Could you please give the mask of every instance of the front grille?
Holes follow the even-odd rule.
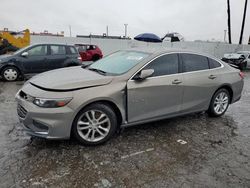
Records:
[[[18,116],[24,119],[25,118],[27,114],[27,110],[19,104],[18,104],[17,108],[17,112]]]

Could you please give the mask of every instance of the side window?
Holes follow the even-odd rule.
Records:
[[[183,63],[183,72],[189,72],[203,70],[209,69],[209,66],[207,57],[193,54],[181,54],[182,59]]]
[[[250,55],[249,54],[248,59],[250,59]]]
[[[51,45],[51,55],[62,55],[66,54],[65,46],[61,46],[57,45],[59,46],[55,45]]]
[[[77,54],[78,53],[76,49],[74,47],[70,46],[69,49],[71,54]]]
[[[153,61],[143,69],[154,69],[154,75],[153,73],[152,77],[165,75],[169,75],[178,73],[178,55],[176,54],[167,54],[169,55],[164,55],[158,58]]]
[[[208,58],[209,62],[210,69],[221,67],[221,64],[215,60],[210,58]]]
[[[29,55],[30,56],[42,56],[47,54],[47,46],[45,45],[39,45],[41,46],[36,46],[32,48],[27,51]]]

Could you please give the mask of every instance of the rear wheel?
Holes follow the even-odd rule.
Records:
[[[101,58],[97,55],[94,55],[92,59],[94,61],[96,61],[100,59]]]
[[[214,95],[212,99],[208,110],[208,113],[210,116],[217,117],[221,116],[225,113],[229,106],[230,100],[230,95],[228,91],[228,90],[224,89],[219,89]]]
[[[14,67],[10,66],[6,67],[5,67],[1,73],[2,78],[7,81],[16,81],[19,76],[19,74],[20,74],[18,69]]]
[[[76,117],[73,123],[72,132],[77,140],[81,143],[85,145],[96,145],[101,144],[109,140],[114,134],[117,128],[117,118],[114,111],[108,106],[107,105],[96,103],[98,104],[93,104],[79,112],[79,113]]]

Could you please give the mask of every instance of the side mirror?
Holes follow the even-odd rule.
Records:
[[[154,71],[154,69],[146,69],[148,70],[143,70],[138,74],[134,77],[134,80],[143,80],[153,75]]]
[[[27,57],[28,56],[28,52],[24,52],[20,55],[23,57]]]

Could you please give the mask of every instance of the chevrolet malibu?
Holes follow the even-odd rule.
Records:
[[[81,143],[87,145],[95,145],[103,143],[110,139],[119,128],[193,113],[205,111],[211,116],[218,117],[223,115],[231,104],[237,101],[241,98],[241,94],[243,87],[243,74],[238,70],[211,56],[200,53],[178,50],[156,49],[131,49],[129,50],[119,51],[104,58],[86,68],[80,67],[74,67],[51,71],[38,75],[27,81],[21,90],[17,93],[16,98],[18,103],[17,107],[17,111],[19,118],[28,134],[49,139],[67,139],[73,136]]]

